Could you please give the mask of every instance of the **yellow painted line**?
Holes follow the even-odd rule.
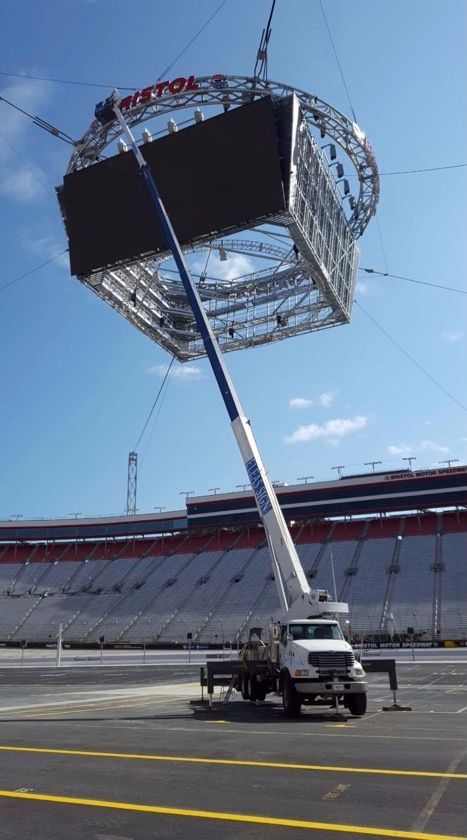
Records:
[[[466,780],[467,774],[458,773],[370,768],[365,768],[345,766],[332,766],[274,762],[181,756],[122,753],[46,748],[0,745],[0,751],[26,753],[119,759],[179,763],[232,766],[310,771],[369,774]]]
[[[371,827],[288,819],[284,818],[178,808],[101,800],[77,798],[73,797],[0,790],[0,797],[45,802],[120,810],[142,813],[148,813],[243,823],[298,828],[310,830],[330,831],[339,833],[372,836],[379,838],[403,838],[403,840],[467,840],[467,838],[456,835],[446,835]]]

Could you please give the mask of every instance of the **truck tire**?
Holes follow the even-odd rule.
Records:
[[[282,693],[283,706],[286,717],[290,718],[294,718],[299,716],[301,709],[301,700],[292,682],[289,678],[283,680]]]
[[[248,675],[247,680],[247,689],[250,700],[254,702],[258,699],[258,684],[257,679],[255,675]]]
[[[262,702],[265,700],[267,691],[266,683],[264,682],[257,682],[256,687],[256,700],[260,702]]]
[[[249,678],[247,674],[242,674],[240,678],[241,682],[241,693],[243,700],[250,700],[249,687]]]
[[[367,707],[367,700],[366,693],[360,693],[356,694],[352,694],[348,695],[347,700],[347,706],[351,715],[356,716],[362,716],[365,714]]]

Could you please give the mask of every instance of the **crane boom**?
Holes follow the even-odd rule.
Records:
[[[282,610],[289,617],[307,615],[311,608],[316,612],[318,596],[316,591],[311,591],[272,485],[265,468],[249,421],[245,415],[195,284],[192,278],[179,243],[159,193],[150,168],[137,145],[119,107],[119,94],[115,90],[110,97],[96,106],[95,116],[103,125],[116,118],[129,141],[131,149],[137,161],[139,170],[175,261],[184,288],[204,344],[205,349],[227,410],[234,435],[241,453],[264,528],[271,557],[271,561]],[[331,605],[326,604],[328,611]]]

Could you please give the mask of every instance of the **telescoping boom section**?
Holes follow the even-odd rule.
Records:
[[[186,294],[194,315],[208,357],[228,413],[234,435],[241,453],[265,531],[281,606],[285,617],[311,617],[348,611],[346,605],[335,603],[324,599],[316,590],[311,591],[281,510],[273,487],[265,468],[249,422],[245,415],[211,326],[185,260],[184,255],[162,201],[150,168],[142,155],[122,114],[118,92],[114,91],[110,97],[96,106],[95,118],[104,125],[116,119],[128,139],[155,212],[161,225],[177,267]]]

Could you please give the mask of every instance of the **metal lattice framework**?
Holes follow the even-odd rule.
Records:
[[[379,195],[379,180],[376,162],[370,145],[362,130],[332,106],[315,96],[285,84],[240,76],[196,77],[196,88],[139,103],[137,94],[125,115],[130,128],[183,109],[212,106],[227,108],[243,105],[265,95],[278,99],[295,95],[308,128],[300,142],[301,162],[289,211],[273,219],[258,220],[250,238],[245,238],[237,231],[222,231],[222,237],[201,239],[183,250],[187,253],[209,250],[227,255],[242,255],[258,264],[258,269],[231,279],[200,274],[197,285],[216,335],[224,352],[279,340],[295,335],[348,322],[350,316],[358,258],[356,243],[375,211]],[[175,276],[170,277],[170,256],[163,255],[156,258],[145,258],[128,265],[112,267],[79,279],[143,332],[183,362],[205,354],[183,287]],[[94,121],[76,146],[76,150],[69,163],[68,173],[90,166],[101,159],[104,151],[119,138],[121,131],[115,122],[103,126]],[[322,137],[339,145],[354,168],[360,192],[349,205],[344,202],[327,159],[310,133],[318,129]],[[278,234],[280,245],[271,243],[271,224]]]

